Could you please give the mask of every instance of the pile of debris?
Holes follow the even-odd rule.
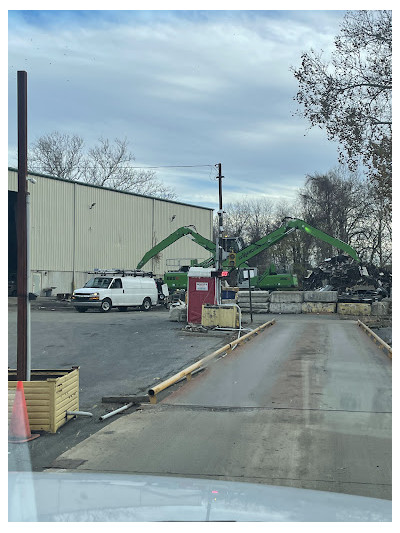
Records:
[[[303,290],[322,290],[337,291],[339,296],[337,301],[346,302],[368,302],[379,301],[385,298],[391,297],[392,281],[391,269],[387,268],[379,268],[372,264],[362,265],[353,261],[350,257],[343,255],[340,255],[327,259],[316,268],[308,273],[303,282]]]

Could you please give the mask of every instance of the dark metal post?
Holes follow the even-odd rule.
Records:
[[[247,270],[248,276],[249,294],[250,312],[251,322],[253,322],[252,304],[251,289],[251,285],[250,270]]]
[[[27,275],[27,210],[26,206],[27,184],[27,72],[18,70],[17,77],[18,105],[18,181],[17,204],[17,299],[18,306],[17,309],[17,380],[23,381],[27,379],[27,312],[28,298]]]
[[[223,245],[223,221],[222,198],[222,182],[221,163],[214,165],[218,167],[219,193],[219,199],[218,222],[218,233],[216,247],[216,267],[219,271],[222,267],[222,263],[223,259],[222,255]],[[221,299],[221,279],[217,277],[216,281],[217,287],[217,303],[220,304],[222,300]]]
[[[219,175],[218,173],[219,187],[219,209],[218,213],[219,219],[219,248],[218,252],[219,268],[222,268],[222,260],[223,238],[223,218],[222,195],[222,179],[223,177],[221,171],[221,165],[219,162],[218,167]]]

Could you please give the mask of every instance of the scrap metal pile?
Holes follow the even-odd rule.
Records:
[[[361,266],[360,264],[353,261],[350,257],[343,255],[340,255],[327,259],[316,268],[308,273],[303,282],[303,290],[331,290],[338,291],[339,295],[339,301],[364,301],[369,300],[376,301],[391,296],[392,276],[390,268],[379,268],[371,264]]]

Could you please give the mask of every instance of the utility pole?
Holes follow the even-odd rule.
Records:
[[[218,234],[216,246],[216,265],[217,271],[222,269],[222,265],[223,259],[222,255],[223,247],[223,219],[222,196],[222,178],[225,176],[222,176],[221,163],[214,165],[218,167],[219,193],[219,199],[218,222]],[[220,304],[221,302],[221,282],[220,278],[217,278],[217,303]]]
[[[24,71],[17,71],[18,129],[18,181],[17,204],[17,314],[17,381],[23,381],[27,380],[27,332],[28,310],[27,263],[27,73]]]

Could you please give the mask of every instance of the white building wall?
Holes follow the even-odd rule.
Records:
[[[148,250],[181,226],[194,225],[197,232],[208,238],[212,239],[212,210],[188,205],[100,188],[50,177],[34,174],[37,184],[28,183],[28,189],[31,194],[31,263],[33,290],[37,293],[53,287],[53,293],[70,292],[84,283],[88,278],[87,272],[96,268],[118,268],[133,269]],[[166,271],[172,269],[171,263],[184,259],[204,259],[209,257],[209,253],[194,243],[188,237],[183,237],[160,254],[159,258],[149,261],[143,268],[161,276]],[[9,169],[9,191],[17,191],[17,170]]]

